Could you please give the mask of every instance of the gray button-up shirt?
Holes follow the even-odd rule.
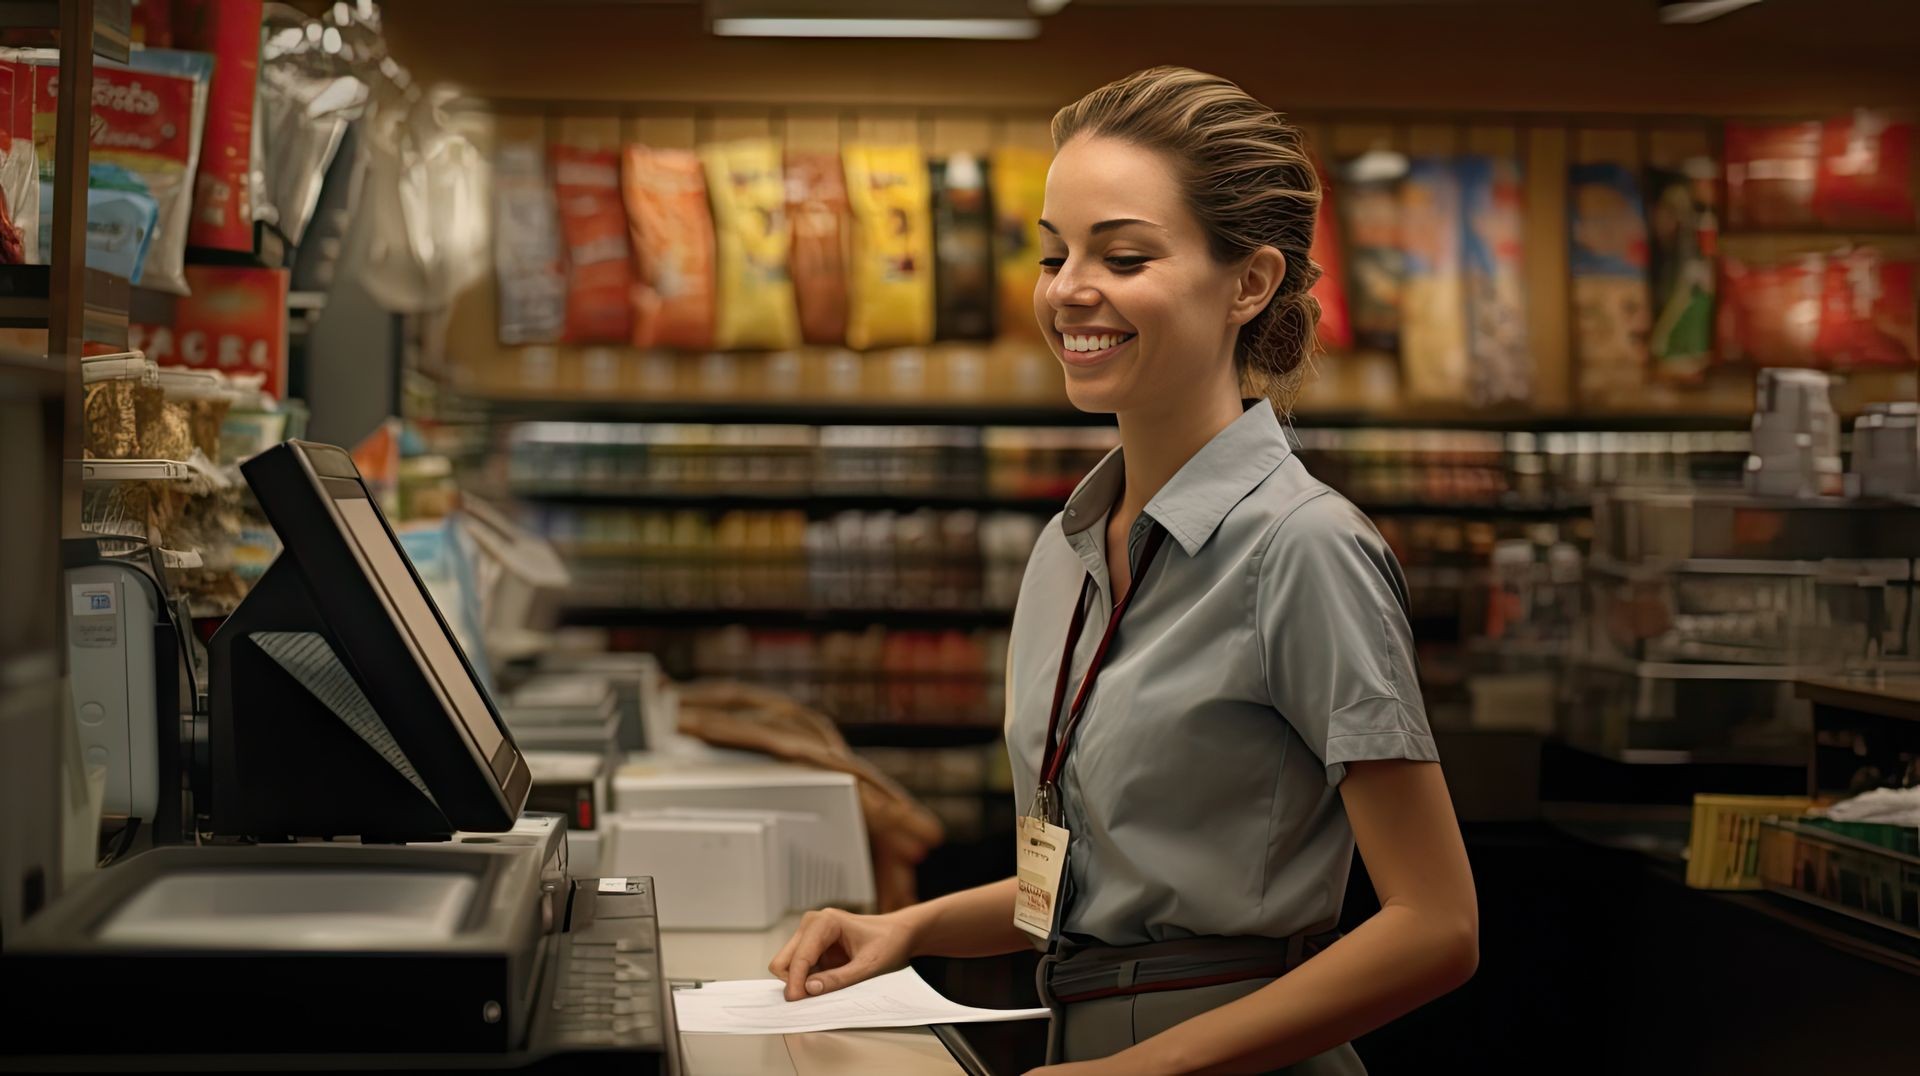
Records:
[[[1061,780],[1070,847],[1064,933],[1112,946],[1206,935],[1286,936],[1339,916],[1354,841],[1337,789],[1348,762],[1395,758],[1438,761],[1419,691],[1402,571],[1374,527],[1353,505],[1308,474],[1269,403],[1259,403],[1215,437],[1152,499],[1128,537],[1135,564],[1153,520],[1170,536],[1142,577],[1075,736]],[[1025,814],[1033,801],[1065,634],[1086,574],[1095,579],[1087,622],[1070,667],[1068,699],[1078,687],[1114,607],[1106,559],[1106,522],[1125,475],[1118,449],[1092,471],[1041,535],[1022,583],[1011,636],[1007,736],[1017,807]]]

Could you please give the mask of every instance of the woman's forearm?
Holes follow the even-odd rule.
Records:
[[[1195,1017],[1138,1044],[1116,1058],[1143,1073],[1217,1073],[1262,1072],[1290,1065],[1348,1042],[1465,983],[1477,966],[1477,924],[1470,918],[1455,922],[1408,907],[1389,905],[1352,932],[1287,975],[1247,997]]]
[[[981,957],[1016,952],[1029,947],[1028,936],[1012,923],[1016,886],[1012,877],[902,909],[898,914],[911,926],[914,956]]]

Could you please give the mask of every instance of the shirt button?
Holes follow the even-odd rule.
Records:
[[[1069,518],[1077,518],[1077,510],[1068,509],[1066,513]]]

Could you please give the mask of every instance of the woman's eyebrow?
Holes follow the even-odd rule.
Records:
[[[1162,226],[1143,219],[1133,218],[1118,218],[1099,222],[1093,225],[1089,232],[1095,235],[1129,225],[1142,225],[1156,229],[1165,230]],[[1038,220],[1038,225],[1058,237],[1059,231],[1049,222],[1043,218]]]

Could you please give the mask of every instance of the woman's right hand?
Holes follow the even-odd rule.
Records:
[[[798,928],[768,966],[771,973],[785,982],[784,999],[793,1001],[830,992],[905,967],[912,954],[913,929],[895,913],[880,915],[859,915],[835,909],[806,912]]]

